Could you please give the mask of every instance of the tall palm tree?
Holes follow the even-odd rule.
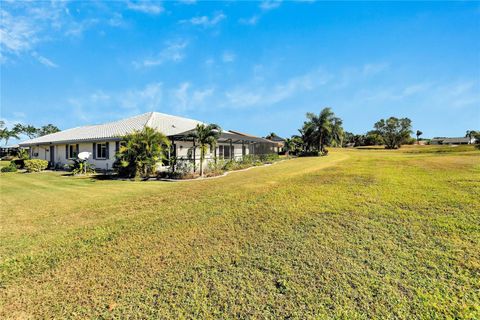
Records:
[[[307,118],[313,127],[315,132],[313,134],[316,140],[319,152],[323,154],[325,153],[325,146],[331,143],[334,138],[334,134],[338,136],[338,131],[341,127],[341,120],[335,117],[334,113],[332,112],[331,108],[324,108],[319,115],[312,113],[307,113]],[[336,121],[338,127],[334,128]]]
[[[15,130],[14,129],[10,130],[9,129],[5,127],[6,128],[0,129],[0,140],[5,140],[5,145],[7,145],[10,138],[20,139],[19,134],[20,133]]]
[[[35,137],[39,134],[39,129],[38,129],[31,125],[26,125],[22,126],[22,132],[26,135],[31,139]]]
[[[208,146],[212,149],[216,148],[217,141],[220,136],[222,131],[221,127],[215,124],[207,124],[209,125],[201,124],[197,124],[195,131],[190,134],[189,136],[194,138],[195,141],[198,145],[200,149],[200,174],[203,178],[203,164]]]
[[[416,132],[417,144],[419,141],[419,137],[424,133],[422,131],[418,130]]]
[[[336,117],[335,117],[331,120],[333,120],[332,124],[331,137],[333,142],[335,142],[335,145],[341,147],[343,144],[344,135],[344,131],[342,126],[343,122],[340,118]]]

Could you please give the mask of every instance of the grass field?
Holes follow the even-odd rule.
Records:
[[[328,157],[292,159],[270,166],[235,173],[219,179],[179,183],[107,181],[67,177],[54,173],[0,175],[1,196],[0,255],[0,318],[337,318],[360,319],[383,318],[480,318],[480,153],[469,147],[410,147],[397,151],[375,150],[331,150]]]

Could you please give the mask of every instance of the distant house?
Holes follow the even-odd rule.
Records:
[[[275,135],[267,138],[269,139],[267,140],[273,141],[271,142],[275,143],[275,151],[278,152],[282,152],[285,144],[285,139]]]
[[[18,153],[19,149],[19,145],[12,145],[10,146],[0,146],[0,158],[6,156],[10,156],[15,155]]]
[[[451,138],[443,137],[436,137],[430,140],[430,145],[456,145],[467,144],[471,144],[475,143],[476,139],[475,138],[463,137],[455,137]]]
[[[175,161],[189,161],[193,166],[193,170],[198,170],[200,163],[198,147],[189,135],[195,130],[197,124],[201,124],[202,122],[186,118],[155,112],[150,112],[122,120],[104,124],[79,127],[66,130],[36,138],[19,143],[21,147],[29,147],[31,158],[48,160],[51,165],[63,165],[71,163],[80,152],[89,152],[93,155],[88,161],[98,169],[111,169],[115,161],[115,154],[119,149],[122,136],[144,128],[150,127],[166,135],[173,142],[168,157],[174,157]],[[209,160],[216,159],[223,159],[227,160],[238,159],[249,154],[261,154],[274,153],[275,144],[266,139],[233,131],[224,130],[219,138],[217,148],[208,151],[204,165],[208,165]]]

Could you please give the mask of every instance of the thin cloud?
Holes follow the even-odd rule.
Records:
[[[195,0],[179,0],[179,3],[189,5],[195,4],[198,2]]]
[[[167,62],[172,62],[177,63],[183,60],[185,56],[184,51],[188,45],[188,42],[184,40],[178,40],[180,41],[168,42],[166,47],[159,53],[156,56],[145,59],[139,62],[134,60],[133,65],[138,68],[143,67],[153,67],[161,65]]]
[[[128,2],[127,4],[127,8],[131,10],[140,12],[148,14],[157,15],[163,12],[164,10],[163,6],[157,2],[154,2],[140,1],[138,2]]]
[[[222,60],[223,62],[228,63],[235,61],[236,57],[235,53],[229,51],[225,51],[222,56]]]
[[[39,53],[35,52],[36,51],[32,52],[32,56],[37,59],[40,63],[48,67],[53,68],[58,68],[58,65],[54,63],[54,62],[47,58],[38,54]]]
[[[16,60],[23,57],[31,57],[43,64],[50,67],[54,67],[57,65],[49,59],[41,56],[37,48],[39,44],[46,42],[54,41],[66,37],[80,37],[86,30],[103,23],[112,26],[119,26],[121,23],[121,15],[108,13],[107,11],[105,18],[93,18],[79,19],[72,15],[68,7],[69,3],[63,1],[41,2],[40,1],[34,2],[3,2],[0,11],[0,62],[3,63]]]
[[[246,86],[241,86],[225,92],[225,97],[228,102],[228,107],[238,108],[242,108],[259,106],[263,106],[267,107],[281,102],[296,96],[305,92],[311,91],[319,87],[327,84],[330,79],[329,75],[321,71],[315,71],[304,75],[303,75],[290,78],[285,82],[272,85],[260,86],[257,85],[253,86],[250,84]]]
[[[249,18],[245,18],[239,19],[239,23],[246,25],[256,25],[258,22],[260,18],[258,15],[255,15]]]
[[[211,17],[205,16],[200,16],[194,17],[188,20],[181,20],[180,23],[189,23],[193,25],[196,25],[206,27],[211,27],[216,25],[222,21],[223,20],[227,18],[227,16],[222,12],[218,12]]]
[[[266,1],[262,1],[259,7],[263,10],[267,11],[270,10],[278,8],[281,4],[282,1],[280,0],[264,0]]]

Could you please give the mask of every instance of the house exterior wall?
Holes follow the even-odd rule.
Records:
[[[116,141],[108,141],[108,159],[94,159],[93,154],[94,144],[103,143],[107,141],[98,141],[94,142],[88,142],[78,143],[79,152],[90,152],[92,155],[87,161],[97,169],[108,170],[112,169],[115,161],[116,145]],[[189,158],[189,151],[193,146],[192,141],[175,141],[175,155],[179,161],[188,161],[193,169],[193,152]],[[66,149],[67,144],[54,144],[54,165],[61,166],[72,164],[74,160],[68,159]],[[31,146],[30,153],[32,159],[41,159],[50,161],[50,144]],[[253,154],[268,153],[268,148],[261,146],[245,143],[245,155]],[[232,157],[229,156],[222,159],[229,160],[232,158],[239,161],[243,156],[241,143],[233,143],[234,152]],[[209,162],[214,160],[215,156],[215,151],[211,151],[209,147],[203,165],[206,170]],[[195,152],[195,167],[197,171],[200,166],[200,150],[197,145]],[[221,159],[219,150],[220,146],[230,146],[230,143],[218,143],[216,150],[217,159]],[[270,152],[274,151],[272,146]],[[71,144],[76,145],[76,143]]]
[[[189,141],[175,141],[175,146],[177,161],[188,161],[193,168],[194,163],[192,150],[189,158],[189,150],[191,150],[193,146],[193,143]],[[242,151],[242,143],[234,143],[232,144],[234,152],[232,158],[236,160],[240,160],[243,156]],[[208,169],[208,163],[215,160],[215,151],[208,148],[203,165],[204,169]],[[200,150],[197,145],[195,152],[195,166],[198,171],[200,164]],[[218,143],[216,147],[216,151],[217,159],[221,159],[219,148],[225,146],[229,147],[231,145],[228,143]],[[245,142],[245,154],[247,155],[251,153],[249,149],[249,145]],[[230,157],[226,157],[222,160],[230,160]]]
[[[115,141],[109,141],[108,151],[109,159],[93,159],[93,142],[78,143],[79,152],[88,152],[92,153],[91,157],[88,160],[89,163],[93,165],[97,169],[112,169],[115,158]],[[67,158],[66,148],[67,144],[54,144],[54,165],[63,165],[72,164],[73,160]],[[40,159],[50,161],[50,145],[46,144],[46,145],[31,146],[30,154],[32,159]],[[97,143],[103,143],[108,141],[98,141]],[[76,145],[76,142],[71,144]]]

